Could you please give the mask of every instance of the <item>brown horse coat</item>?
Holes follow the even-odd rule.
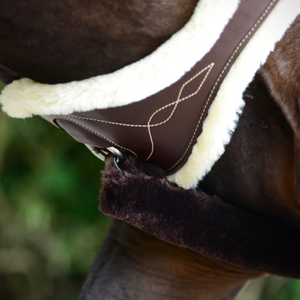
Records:
[[[141,1],[108,1],[72,1],[54,2],[2,0],[1,4],[0,21],[0,77],[6,84],[17,78],[26,77],[45,83],[61,83],[85,78],[114,71],[149,54],[185,24],[191,15],[197,1],[153,1],[145,3]],[[248,212],[277,219],[299,228],[299,122],[298,118],[299,84],[299,33],[300,19],[298,18],[259,72],[244,95],[246,105],[234,135],[224,154],[199,186],[209,195],[216,195],[224,201]],[[213,259],[163,242],[130,226],[116,222],[85,286],[81,299],[171,299],[174,290],[180,299],[231,299],[243,282],[259,273]],[[297,236],[297,229],[293,228],[290,235]]]

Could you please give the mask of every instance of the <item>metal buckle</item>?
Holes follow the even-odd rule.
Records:
[[[100,148],[86,144],[84,145],[97,157],[103,161],[104,161],[106,156],[111,153],[112,154],[114,155],[114,163],[116,168],[123,174],[124,174],[123,170],[119,167],[118,163],[120,163],[124,161],[126,157],[126,154],[122,152],[118,149],[114,147],[102,148]]]

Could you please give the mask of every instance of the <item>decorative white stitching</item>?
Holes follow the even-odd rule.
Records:
[[[150,159],[154,151],[154,144],[151,132],[151,127],[154,127],[162,125],[169,121],[172,117],[179,103],[188,99],[195,95],[199,92],[207,78],[213,67],[215,63],[211,63],[183,84],[180,90],[178,95],[177,100],[162,107],[155,111],[150,117],[148,121],[147,125],[137,124],[132,124],[120,123],[108,121],[103,120],[70,115],[70,117],[80,119],[87,120],[109,124],[114,125],[128,127],[138,127],[143,128],[147,127],[149,136],[151,143],[151,152],[146,160]],[[248,32],[243,39],[239,44],[222,70],[215,83],[210,93],[196,127],[193,133],[193,135],[185,151],[176,163],[171,167],[167,170],[170,170],[180,163],[180,162],[185,156],[191,146],[199,126],[205,113],[212,96],[220,80],[223,76],[225,72],[230,64],[232,60],[236,55],[240,48],[253,33],[255,29],[258,25],[265,17],[267,13],[271,8],[277,0],[273,0],[266,9],[258,20],[252,27]],[[179,99],[185,86],[205,71],[208,70],[204,78],[200,84],[196,92],[185,97],[181,99]],[[75,123],[80,126],[93,133],[108,141],[114,145],[118,147],[126,150],[132,152],[136,156],[138,155],[131,150],[127,148],[121,146],[112,141],[107,138],[71,119],[57,115],[58,116],[51,116],[51,121],[55,118],[60,118],[68,120]],[[171,106],[174,105],[174,107],[168,118],[161,122],[153,124],[150,124],[154,116],[159,112]]]
[[[179,95],[176,101],[170,103],[156,110],[151,116],[164,109],[168,107],[183,101],[197,94],[203,85],[203,84],[214,65],[214,63],[212,63],[200,71],[195,75],[183,84],[180,90]],[[209,70],[196,92],[192,94],[181,99],[178,99],[180,96],[184,87],[184,86],[203,73],[206,69],[210,69]],[[141,124],[131,124],[121,123],[109,121],[98,119],[73,115],[69,115],[70,117],[85,120],[99,122],[108,124],[113,125],[115,125],[127,127],[140,127],[144,128],[149,127],[148,124],[143,125]],[[150,127],[160,126],[168,121],[169,121],[170,117],[167,118],[167,119],[159,123],[154,124],[150,125]]]
[[[131,127],[148,128],[148,132],[151,144],[151,151],[146,160],[149,160],[152,155],[154,151],[154,143],[151,132],[151,127],[155,127],[163,125],[171,119],[175,112],[179,103],[184,101],[194,96],[199,92],[207,78],[209,74],[214,66],[214,63],[211,63],[188,80],[182,85],[178,94],[176,101],[170,103],[156,110],[150,117],[146,125],[138,124],[130,124],[113,122],[99,119],[84,117],[73,115],[68,116],[73,118],[104,123],[112,125],[122,126],[127,127]],[[182,93],[185,86],[199,76],[206,71],[207,71],[197,90],[193,93],[180,99]],[[152,119],[156,114],[173,105],[175,105],[169,116],[163,121],[154,124],[150,124]],[[66,117],[62,117],[58,115],[51,118],[52,121],[54,117],[66,119]],[[74,121],[67,119],[77,124],[81,124]],[[122,148],[134,152],[126,148],[121,147]],[[86,128],[82,124],[81,127]],[[106,138],[110,143],[111,141]],[[96,132],[91,131],[94,133]]]
[[[151,142],[151,152],[145,161],[149,160],[152,155],[154,151],[154,144],[150,128],[155,126],[159,126],[169,121],[173,115],[179,103],[180,102],[184,101],[192,97],[198,93],[202,87],[208,76],[214,66],[214,63],[212,63],[200,71],[182,85],[181,87],[176,101],[164,106],[161,108],[155,111],[150,117],[147,124],[148,128],[148,131]],[[185,86],[196,78],[200,75],[207,70],[207,72],[205,76],[201,82],[197,90],[193,93],[181,99],[180,98],[183,90]],[[174,107],[168,118],[164,121],[153,125],[152,127],[150,124],[152,119],[157,113],[170,106],[174,104]]]
[[[266,9],[258,20],[248,32],[241,42],[238,45],[220,74],[217,79],[213,87],[207,100],[204,108],[200,117],[189,144],[185,151],[177,162],[171,167],[166,171],[168,171],[172,169],[180,163],[180,162],[184,157],[188,151],[193,141],[198,128],[200,124],[204,114],[207,108],[207,106],[211,99],[213,93],[221,78],[228,67],[230,63],[239,50],[240,48],[245,42],[253,33],[253,32],[258,25],[265,17],[267,13],[271,8],[277,0],[273,0]]]
[[[137,157],[139,156],[133,151],[125,147],[121,146],[114,142],[102,135],[94,131],[87,127],[86,127],[79,123],[69,118],[59,115],[54,115],[53,117],[52,115],[50,119],[53,123],[53,119],[57,118],[64,119],[76,124],[90,132],[99,136],[105,140],[116,146],[120,148],[128,151],[135,155]]]

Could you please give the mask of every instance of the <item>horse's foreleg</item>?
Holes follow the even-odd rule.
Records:
[[[207,299],[216,300],[225,299],[229,300],[234,298],[247,280],[258,275],[257,273],[223,263],[192,251],[174,246],[158,239],[126,223],[115,220],[109,231],[108,236],[88,275],[80,296],[79,300],[136,299],[155,300],[166,299]]]

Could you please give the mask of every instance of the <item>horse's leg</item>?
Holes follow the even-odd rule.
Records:
[[[104,244],[92,267],[81,292],[79,300],[98,299],[104,300],[121,299],[152,299],[185,299],[189,300],[204,299],[218,300],[233,299],[247,280],[260,275],[256,272],[250,271],[218,261],[192,251],[169,244],[154,237],[124,222],[114,220]]]

